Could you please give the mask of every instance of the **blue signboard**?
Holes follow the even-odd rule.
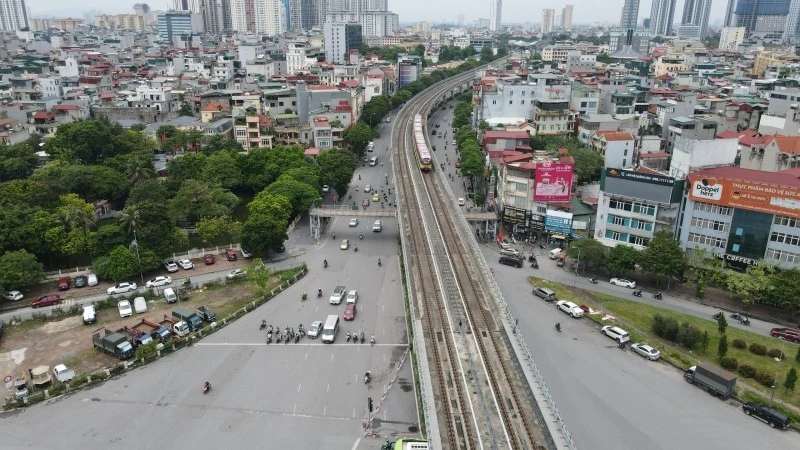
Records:
[[[556,216],[548,214],[545,218],[545,229],[550,232],[567,235],[571,234],[572,226],[572,217],[564,217]]]

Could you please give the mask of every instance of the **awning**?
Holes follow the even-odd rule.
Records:
[[[567,239],[567,236],[566,236],[559,234],[554,234],[550,237],[553,239],[558,239],[563,240]]]

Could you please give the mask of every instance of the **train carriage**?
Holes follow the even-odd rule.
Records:
[[[423,171],[428,171],[432,169],[432,160],[425,137],[423,124],[421,115],[415,115],[414,120],[414,129],[415,151],[419,168]]]

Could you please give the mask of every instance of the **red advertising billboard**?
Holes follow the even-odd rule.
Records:
[[[573,163],[537,163],[535,174],[535,178],[534,201],[541,202],[567,202],[570,200],[573,175]]]

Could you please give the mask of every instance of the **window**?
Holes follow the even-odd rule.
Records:
[[[650,240],[643,237],[632,235],[630,235],[628,241],[629,243],[640,246],[644,246],[648,244]]]
[[[627,161],[628,160],[624,159],[623,158],[622,167],[625,167],[627,165]]]
[[[732,215],[732,210],[730,207],[726,207],[708,203],[696,202],[695,210],[706,212],[722,215],[728,216]]]
[[[687,238],[688,242],[719,248],[726,248],[727,244],[727,239],[699,234],[697,233],[689,233]]]
[[[633,204],[632,211],[635,213],[651,216],[655,216],[655,206],[636,202]]]
[[[513,104],[513,100],[509,100],[509,104]]]
[[[521,100],[521,104],[525,105],[523,104],[525,104],[525,100]]]
[[[768,248],[766,252],[766,259],[771,259],[776,260],[782,262],[786,262],[791,263],[800,262],[800,254],[779,250]]]
[[[236,132],[236,136],[239,137],[246,137],[246,130],[241,129],[237,129]]]
[[[800,220],[784,216],[778,216],[776,215],[773,220],[773,224],[777,225],[790,227],[795,228],[800,228]]]
[[[606,238],[619,241],[623,235],[621,233],[617,232],[609,231],[607,230],[605,234]]]
[[[770,241],[780,243],[796,246],[800,245],[800,236],[791,235],[782,233],[773,232],[770,237]]]
[[[709,229],[711,230],[725,232],[727,233],[730,229],[730,224],[723,222],[695,217],[693,217],[691,222],[691,226],[697,228]]]
[[[612,209],[617,209],[627,211],[632,211],[633,204],[631,202],[627,202],[613,199],[609,201],[609,208]]]

